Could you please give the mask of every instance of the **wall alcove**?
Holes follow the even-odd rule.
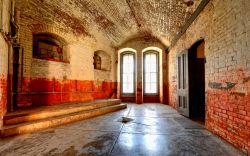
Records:
[[[106,71],[111,71],[111,57],[107,52],[100,50],[97,51],[96,52],[95,50],[93,59],[94,61],[94,69]]]

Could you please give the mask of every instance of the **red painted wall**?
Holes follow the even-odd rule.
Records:
[[[230,142],[231,143],[241,149],[246,149],[244,150],[250,151],[250,89],[249,91],[250,85],[250,77],[247,77],[244,71],[240,69],[238,70],[233,70],[225,73],[221,73],[220,80],[215,82],[211,81],[208,82],[207,87],[208,88],[206,98],[207,96],[207,102],[206,127],[211,131]],[[235,80],[231,79],[234,78]]]
[[[0,75],[0,117],[2,117],[5,113],[7,110],[7,79],[4,75]]]
[[[27,106],[41,106],[54,105],[63,103],[74,102],[90,101],[96,99],[112,98],[116,98],[116,86],[117,86],[115,82],[102,82],[100,86],[95,85],[94,81],[84,80],[61,80],[41,78],[24,78],[23,80],[22,91],[18,95],[18,107]]]

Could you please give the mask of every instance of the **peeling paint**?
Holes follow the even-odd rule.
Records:
[[[67,30],[68,26],[75,35],[89,36],[102,42],[109,42],[112,46],[117,47],[127,40],[132,36],[135,36],[141,33],[150,33],[167,45],[176,34],[179,29],[196,9],[200,2],[201,1],[194,1],[194,4],[191,8],[178,1],[170,1],[163,0],[155,1],[151,0],[145,1],[119,1],[113,0],[105,1],[93,0],[89,1],[75,0],[64,1],[56,0],[50,1],[32,0],[25,2],[25,5],[17,2],[17,8],[21,8],[21,17],[26,18],[35,23],[43,22],[43,24],[49,24]]]
[[[217,89],[226,90],[232,89],[237,83],[226,82],[225,84],[216,82],[209,82],[208,86],[213,89]]]

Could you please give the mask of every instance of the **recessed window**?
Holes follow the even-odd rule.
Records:
[[[65,53],[64,55],[63,44],[59,39],[54,36],[56,35],[49,34],[43,33],[45,34],[37,34],[33,36],[33,57],[35,58],[48,60],[55,61],[67,61],[67,58]]]
[[[158,53],[154,52],[146,52],[144,55],[144,93],[149,94],[158,94]]]
[[[122,53],[121,58],[121,83],[122,93],[125,94],[133,94],[135,89],[135,62],[134,55],[133,53],[129,53],[125,52],[126,53]]]

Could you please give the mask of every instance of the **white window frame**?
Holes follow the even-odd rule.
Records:
[[[136,66],[135,53],[133,52],[125,51],[127,52],[122,52],[120,55],[120,61],[121,59],[120,64],[120,74],[121,94],[124,96],[130,96],[135,94],[135,87],[136,89],[135,85],[136,87],[135,80],[135,74]],[[123,59],[125,55],[132,55],[133,57],[133,65],[134,63],[133,68],[134,66],[133,73],[133,92],[129,93],[123,92]]]
[[[143,53],[143,94],[146,95],[159,95],[159,52],[151,50],[149,51],[147,51]],[[147,93],[146,90],[146,65],[147,62],[145,61],[146,57],[146,55],[148,55],[149,54],[156,54],[156,93]]]

